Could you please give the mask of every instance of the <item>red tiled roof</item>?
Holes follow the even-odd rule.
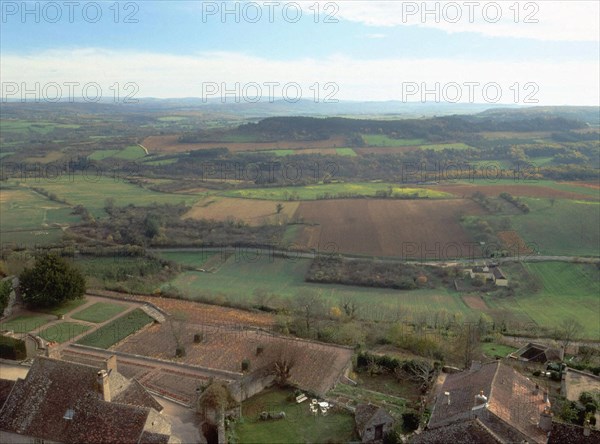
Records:
[[[424,432],[413,436],[409,441],[412,444],[446,444],[450,443],[471,444],[497,444],[503,442],[478,420],[469,420],[463,422],[452,424],[448,426],[424,431]]]
[[[537,426],[540,415],[546,405],[543,401],[543,395],[541,390],[534,394],[535,384],[512,368],[498,361],[484,364],[480,368],[448,375],[437,398],[429,424],[429,428],[435,428],[450,424],[457,421],[474,419],[477,415],[485,425],[486,420],[484,415],[472,410],[475,405],[475,397],[481,390],[488,399],[486,410],[494,415],[507,425],[536,442],[545,442],[545,433]],[[448,402],[444,392],[450,392],[450,405]]]
[[[98,368],[38,356],[34,362],[25,380],[18,380],[0,413],[0,429],[14,433],[65,443],[110,443],[121,444],[138,441],[144,429],[147,418],[156,401],[150,402],[140,394],[138,388],[115,371],[110,372],[109,381],[115,402],[107,402],[100,399],[97,387],[97,376]],[[72,414],[72,419],[63,418],[69,409]],[[133,395],[130,400],[128,394]]]

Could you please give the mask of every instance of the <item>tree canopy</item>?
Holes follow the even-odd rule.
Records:
[[[85,279],[80,270],[63,258],[54,254],[48,254],[38,258],[32,268],[27,268],[20,274],[20,288],[23,295],[23,300],[28,306],[44,308],[57,306],[67,301],[77,299],[83,297],[86,289]]]

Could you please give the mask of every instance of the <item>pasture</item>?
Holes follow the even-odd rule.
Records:
[[[64,124],[46,121],[25,120],[13,119],[2,119],[0,122],[0,126],[3,133],[16,133],[25,135],[30,134],[46,135],[58,128],[61,129],[76,129],[80,127],[80,125],[72,124]]]
[[[557,199],[553,202],[547,199],[522,198],[532,210],[527,214],[520,214],[511,217],[511,224],[524,240],[537,246],[542,255],[552,255],[597,256],[600,249],[600,232],[598,225],[600,218],[600,202]]]
[[[247,305],[253,303],[255,291],[264,291],[277,297],[271,297],[271,303],[277,306],[281,304],[290,304],[297,295],[305,291],[313,291],[319,293],[326,306],[339,306],[342,299],[355,300],[361,307],[359,315],[363,319],[378,320],[393,320],[401,312],[408,315],[419,313],[432,313],[443,308],[451,313],[460,312],[466,317],[473,313],[462,300],[459,294],[446,289],[422,289],[407,291],[331,284],[325,285],[305,282],[304,278],[311,260],[274,257],[266,251],[258,254],[254,251],[245,251],[241,250],[230,256],[216,273],[206,273],[191,271],[182,273],[163,287],[178,289],[186,299],[197,300],[210,300],[223,303],[225,298],[231,301]]]
[[[390,197],[399,198],[419,198],[442,199],[452,197],[452,195],[441,190],[415,187],[403,187],[393,183],[377,182],[366,182],[344,183],[334,183],[310,185],[298,187],[291,186],[285,187],[254,188],[233,190],[222,192],[221,195],[232,197],[237,197],[249,199],[278,200],[282,201],[291,200],[310,200],[340,197],[375,197],[377,193],[392,193]]]
[[[464,143],[444,143],[442,144],[426,144],[420,145],[419,149],[438,151],[448,150],[450,149],[455,150],[459,150],[476,149],[471,146]]]
[[[346,253],[375,256],[391,256],[412,259],[444,260],[456,257],[468,257],[474,253],[469,247],[473,241],[460,224],[460,220],[463,215],[475,215],[482,214],[482,210],[475,202],[464,199],[438,200],[393,200],[349,199],[347,200],[324,200],[312,202],[302,202],[298,208],[296,216],[306,224],[299,232],[295,240],[298,246],[322,251]]]
[[[95,169],[89,176],[82,175],[72,176],[62,176],[55,180],[40,179],[21,185],[20,190],[31,191],[24,187],[38,187],[56,195],[61,199],[64,199],[73,205],[82,205],[87,208],[94,217],[100,217],[105,215],[104,207],[107,198],[113,198],[116,206],[124,206],[130,204],[142,206],[157,203],[161,204],[186,202],[191,204],[197,199],[193,196],[180,194],[171,194],[152,191],[130,183],[121,177],[109,177],[107,172],[97,177]],[[43,217],[43,212],[40,212],[40,205],[34,206],[28,202],[27,208],[33,213],[37,213],[37,218]],[[65,207],[63,205],[47,201],[43,204],[56,208]]]
[[[63,233],[61,228],[80,221],[80,216],[72,214],[72,210],[67,205],[49,200],[44,196],[30,189],[14,186],[3,186],[0,191],[0,223],[2,244],[11,243],[26,245],[44,245],[58,242],[61,238]],[[31,186],[40,186],[36,182]]]
[[[393,147],[412,146],[421,145],[427,142],[423,139],[393,139],[386,135],[368,134],[361,134],[363,139],[368,146],[387,147]]]
[[[600,340],[600,321],[598,317],[600,310],[600,272],[594,265],[557,262],[546,262],[542,263],[525,263],[511,267],[503,267],[509,274],[517,268],[522,267],[525,271],[523,279],[528,280],[534,279],[540,283],[541,288],[534,293],[518,290],[515,297],[498,299],[491,296],[485,297],[487,304],[493,309],[499,309],[525,316],[541,326],[554,330],[558,328],[563,320],[573,318],[583,325],[585,337],[589,339]]]

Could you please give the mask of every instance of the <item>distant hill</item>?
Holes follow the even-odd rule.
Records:
[[[498,118],[504,120],[519,120],[525,118],[529,119],[534,118],[562,118],[581,121],[593,126],[600,126],[600,107],[588,106],[549,106],[547,107],[508,108],[496,108],[485,110],[477,115],[481,117],[492,118]]]

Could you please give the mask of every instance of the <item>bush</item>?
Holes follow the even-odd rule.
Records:
[[[403,423],[403,427],[406,432],[412,432],[416,430],[419,426],[420,418],[417,412],[411,410],[403,413],[402,416]]]
[[[184,357],[186,356],[186,352],[184,347],[177,347],[176,350],[175,356],[178,357]]]
[[[248,359],[244,359],[241,364],[242,373],[243,372],[248,371],[250,367],[250,362]]]
[[[197,333],[195,334],[194,335],[194,343],[198,343],[202,342],[203,338],[203,333]]]
[[[4,359],[17,360],[22,360],[26,359],[26,350],[25,341],[5,336],[0,336],[0,358]]]
[[[0,282],[0,316],[2,315],[5,309],[8,304],[10,294],[12,290],[12,284],[10,279],[6,280]]]
[[[541,371],[540,370],[536,370],[532,373],[533,375],[534,376],[539,377],[541,375]]]

